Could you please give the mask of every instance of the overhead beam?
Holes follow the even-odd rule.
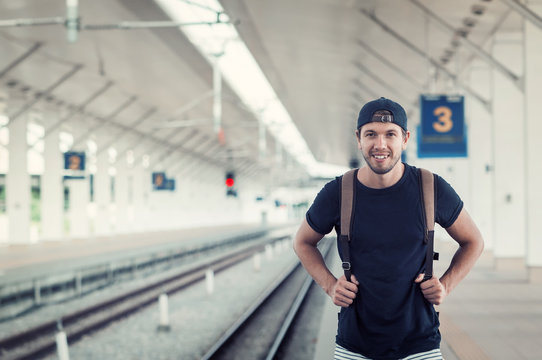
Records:
[[[32,148],[41,140],[46,138],[53,131],[69,120],[75,115],[83,111],[86,107],[88,105],[110,88],[113,83],[109,80],[105,85],[92,94],[91,96],[78,106],[66,116],[49,127],[45,129],[43,138],[39,139],[34,143],[29,146]]]
[[[489,101],[484,98],[465,84],[454,74],[424,51],[409,41],[404,37],[388,27],[386,23],[377,18],[375,14],[361,8],[361,13],[378,25],[386,32],[396,39],[411,50],[416,53],[421,57],[428,60],[431,64],[443,72],[459,86],[465,90],[470,95],[482,104],[488,112],[491,112],[491,105]]]
[[[17,112],[13,114],[8,116],[9,118],[9,122],[12,123],[17,120],[20,116],[30,109],[36,104],[43,98],[50,94],[51,92],[62,84],[70,78],[82,68],[83,66],[77,63],[71,70],[64,75],[57,81],[51,85],[42,92],[38,94],[36,94],[35,98],[31,101],[23,105]]]
[[[66,18],[62,17],[50,17],[48,18],[24,18],[14,19],[0,20],[0,27],[12,27],[33,26],[56,25],[64,24]]]
[[[96,131],[102,127],[106,125],[120,113],[133,103],[135,102],[137,98],[136,96],[132,96],[123,103],[118,107],[109,115],[105,118],[96,126],[87,131],[85,135],[75,140],[70,148],[74,148]]]
[[[33,54],[43,45],[41,42],[37,42],[24,53],[17,58],[0,71],[0,78],[4,77],[7,73],[19,65],[25,60]]]
[[[394,64],[389,60],[373,48],[363,41],[357,38],[356,42],[366,51],[370,53],[375,57],[382,63],[383,63],[405,78],[407,80],[414,86],[418,88],[422,88],[424,84],[420,84],[420,83],[401,68]]]
[[[518,13],[524,18],[531,22],[536,26],[542,29],[542,18],[535,13],[524,5],[515,0],[500,0],[511,8]]]
[[[467,38],[463,36],[458,36],[457,38],[461,44],[462,44],[484,61],[495,68],[511,81],[521,90],[523,89],[523,80],[508,68],[498,61],[479,46],[473,43]],[[422,4],[417,0],[410,0],[411,2],[429,16],[443,28],[453,34],[457,33],[455,29],[443,19]]]
[[[401,98],[407,102],[408,103],[409,103],[407,99],[403,97],[403,95],[387,82],[362,64],[358,61],[355,61],[354,64],[358,69],[371,78],[376,82],[385,88],[390,92]]]
[[[193,131],[182,139],[183,140],[178,141],[178,145],[172,145],[168,147],[157,156],[156,159],[155,166],[163,162],[174,154],[176,150],[183,148],[184,148],[185,144],[185,141],[190,138],[194,136],[194,131]],[[207,141],[207,139],[202,142],[197,147],[192,150],[193,151],[197,153],[197,149],[203,144]]]
[[[113,139],[108,143],[104,145],[97,150],[96,155],[97,155],[104,151],[110,147],[128,134],[130,133],[130,132],[126,130],[122,130],[119,134],[115,135]],[[139,125],[145,121],[150,117],[157,111],[156,107],[153,107],[145,112],[144,114],[133,123],[129,125],[130,127],[134,128]]]

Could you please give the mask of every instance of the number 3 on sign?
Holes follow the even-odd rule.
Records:
[[[440,106],[435,109],[433,113],[436,117],[437,115],[439,120],[433,123],[433,128],[438,132],[442,133],[447,132],[451,130],[453,126],[453,122],[451,118],[452,112],[450,108],[445,106]]]

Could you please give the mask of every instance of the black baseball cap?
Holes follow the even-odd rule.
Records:
[[[360,110],[357,122],[357,130],[367,123],[372,122],[387,122],[394,123],[401,127],[403,130],[407,131],[407,116],[403,107],[399,104],[387,98],[382,97],[367,103]],[[388,111],[392,114],[374,114],[380,111]]]

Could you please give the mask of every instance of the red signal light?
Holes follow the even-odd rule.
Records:
[[[230,177],[228,177],[227,179],[226,177],[225,183],[227,187],[233,187],[234,185],[234,179]]]

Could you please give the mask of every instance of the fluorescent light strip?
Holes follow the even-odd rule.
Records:
[[[280,101],[250,52],[240,38],[233,24],[218,24],[211,26],[200,25],[180,27],[180,29],[210,63],[214,63],[214,56],[223,52],[219,62],[223,77],[244,103],[249,108],[256,114],[261,111],[261,119],[275,137],[292,156],[312,174],[315,170],[317,163],[303,138],[292,121],[290,116]],[[176,22],[216,21],[216,14],[202,7],[214,9],[218,12],[223,12],[221,5],[216,0],[199,0],[196,5],[195,1],[169,0],[155,0],[160,7]]]

